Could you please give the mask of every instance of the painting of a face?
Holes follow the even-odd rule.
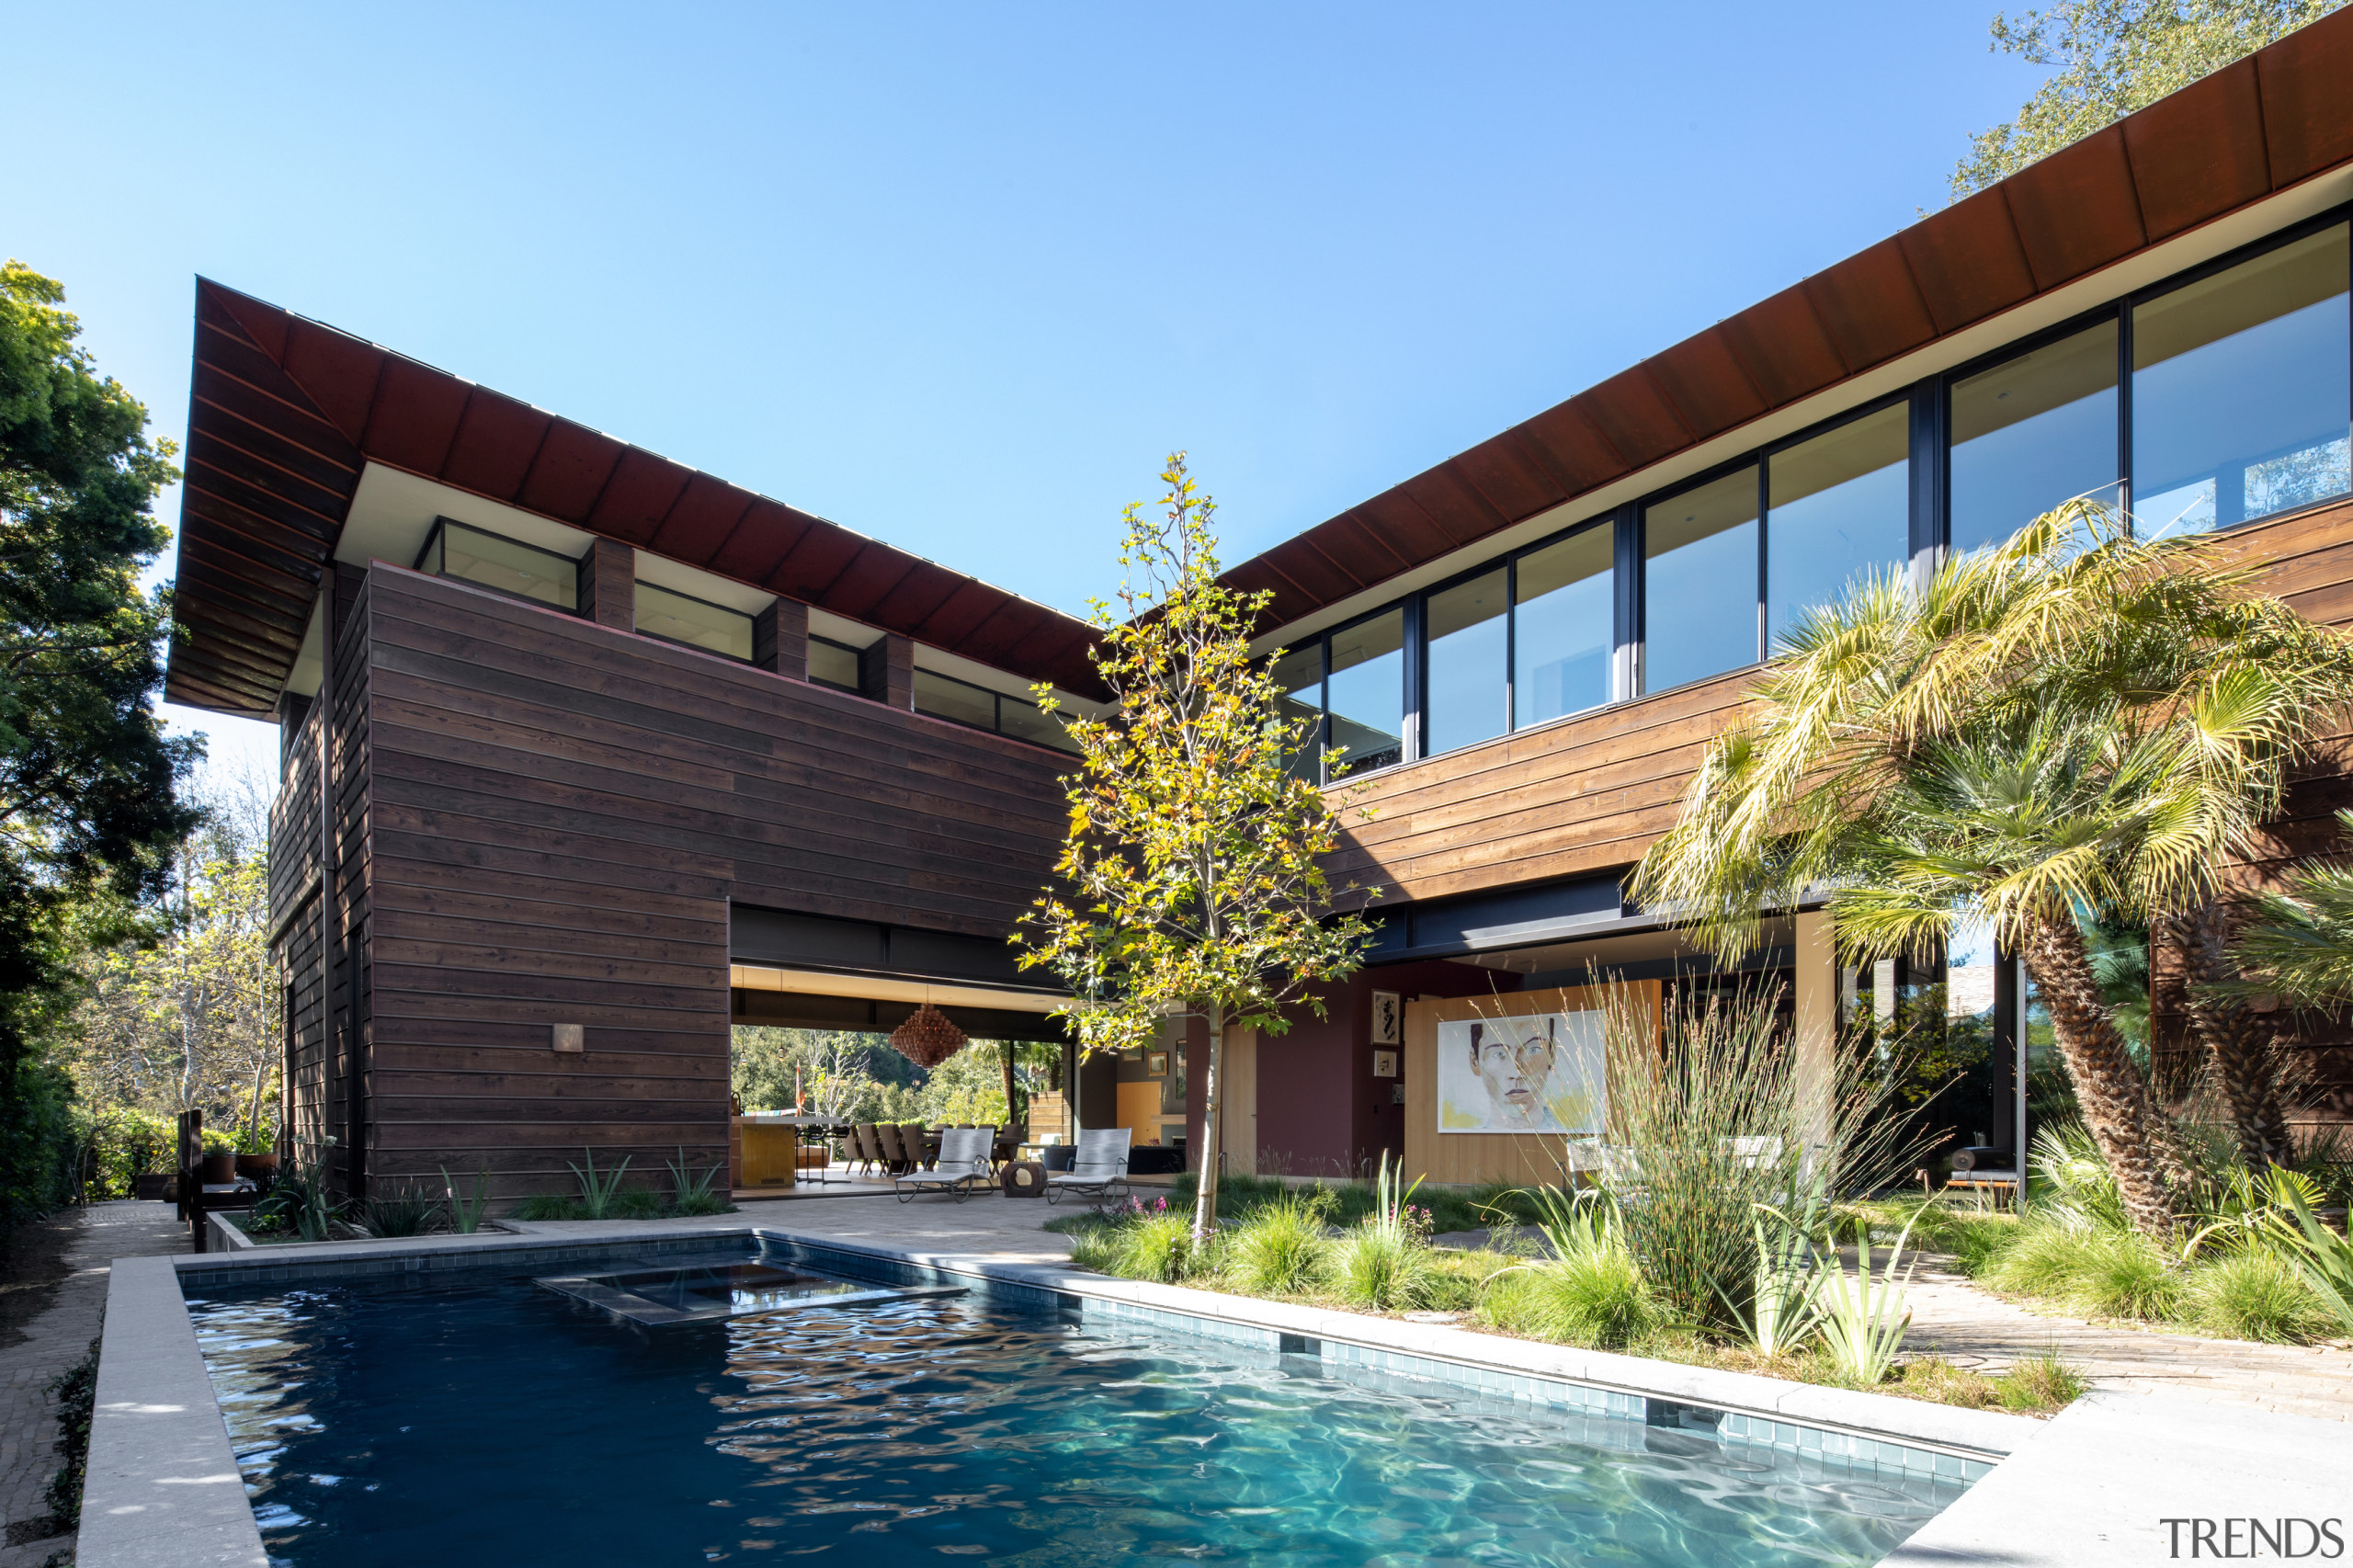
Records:
[[[1473,1067],[1492,1103],[1491,1126],[1499,1129],[1537,1129],[1545,1125],[1551,1082],[1558,1049],[1556,1017],[1473,1023],[1471,1028],[1470,1051]]]
[[[1447,1020],[1438,1023],[1438,1130],[1442,1132],[1597,1134],[1605,1119],[1606,1052],[1598,1012],[1578,1012]]]

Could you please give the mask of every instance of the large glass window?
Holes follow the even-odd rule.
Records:
[[[1644,690],[1659,690],[1756,662],[1759,654],[1757,586],[1757,472],[1752,465],[1644,509]]]
[[[2339,224],[2149,301],[2133,309],[2132,452],[2136,531],[2147,537],[2221,527],[2310,504],[2353,488],[2348,418],[2353,416],[2353,372],[2348,372],[2347,229]]]
[[[1610,661],[1614,642],[1614,529],[1606,524],[1589,528],[1520,557],[1516,571],[1514,724],[1521,727],[1605,704],[1610,699]]]
[[[752,659],[753,618],[734,609],[703,601],[641,580],[635,585],[634,628],[636,631],[748,663]]]
[[[813,682],[853,694],[860,692],[859,655],[858,650],[813,634],[809,639],[807,654],[809,677]]]
[[[1075,755],[1078,749],[1059,713],[1049,713],[1028,700],[999,693],[997,700],[1000,732],[1006,735]]]
[[[418,562],[418,571],[465,580],[512,597],[546,604],[576,614],[579,608],[579,565],[573,558],[443,518],[438,522]]]
[[[1392,766],[1402,760],[1404,721],[1404,612],[1393,608],[1330,634],[1330,673],[1326,681],[1330,719],[1329,744],[1347,750],[1334,771],[1336,777]]]
[[[1290,721],[1307,721],[1290,767],[1293,774],[1311,782],[1321,782],[1321,754],[1324,744],[1322,721],[1323,704],[1322,648],[1320,637],[1312,639],[1304,646],[1289,650],[1275,661],[1269,675],[1280,693],[1277,704],[1279,716]]]
[[[917,666],[913,675],[913,705],[917,711],[993,732],[996,728],[995,692]]]
[[[1768,458],[1767,537],[1768,635],[1781,636],[1807,609],[1838,601],[1856,579],[1905,560],[1909,551],[1909,404],[1900,403],[1852,420]]]
[[[2110,320],[1955,382],[1951,387],[1949,506],[1951,549],[1956,554],[2003,541],[2036,517],[2076,495],[2113,490],[2118,475],[2117,325]]]
[[[1449,750],[1503,733],[1507,721],[1507,634],[1506,573],[1500,568],[1428,596],[1424,612],[1427,647],[1426,699],[1427,755]]]

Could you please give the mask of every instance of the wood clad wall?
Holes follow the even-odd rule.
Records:
[[[327,793],[335,815],[326,879],[329,937],[334,943],[327,970],[329,1078],[326,1110],[336,1142],[335,1165],[347,1194],[366,1195],[375,1131],[369,1118],[369,685],[366,589],[354,584],[348,599],[340,599],[335,623],[340,631],[330,672],[333,686],[331,787]]]
[[[313,703],[288,743],[281,787],[271,809],[272,851],[269,867],[269,925],[287,1031],[285,1062],[287,1107],[296,1154],[305,1161],[314,1160],[325,1145],[325,1055],[319,949],[323,929],[319,917],[318,734],[324,719],[323,705]]]
[[[728,901],[1001,938],[1048,875],[1062,824],[1055,754],[381,564],[368,596],[374,1153],[379,1175],[492,1169],[497,1194],[568,1189],[584,1142],[655,1171],[682,1143],[697,1165],[725,1159],[728,1125]],[[552,1052],[551,1025],[585,1024],[585,1054]]]
[[[1599,987],[1575,987],[1408,1002],[1405,1010],[1403,1072],[1406,1096],[1404,1161],[1407,1179],[1425,1178],[1438,1183],[1472,1184],[1492,1181],[1558,1184],[1567,1154],[1565,1139],[1556,1134],[1439,1132],[1438,1126],[1438,1029],[1440,1022],[1601,1009],[1605,992]],[[1625,983],[1657,1027],[1661,983],[1654,980]]]
[[[1599,871],[1631,864],[1674,821],[1682,790],[1708,740],[1733,721],[1753,672],[1743,671],[1442,755],[1379,775],[1348,797],[1350,805],[1376,808],[1370,823],[1349,810],[1344,847],[1331,864],[1335,881],[1380,886],[1386,901],[1429,898]]]

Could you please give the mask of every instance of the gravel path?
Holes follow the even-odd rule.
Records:
[[[51,1533],[44,1491],[63,1461],[57,1450],[58,1427],[45,1384],[83,1358],[100,1326],[112,1258],[188,1251],[188,1233],[168,1204],[121,1199],[53,1216],[44,1226],[69,1229],[59,1250],[62,1267],[45,1272],[49,1277],[9,1283],[35,1307],[0,1352],[0,1517],[7,1524],[6,1545],[0,1545],[0,1568],[36,1568],[72,1545],[69,1534]]]

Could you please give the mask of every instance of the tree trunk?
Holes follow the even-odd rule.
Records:
[[[2093,972],[2081,932],[2072,918],[2036,919],[2026,927],[2023,958],[2052,1017],[2055,1036],[2088,1129],[2115,1176],[2126,1211],[2137,1228],[2154,1238],[2169,1236],[2178,1217],[2176,1195],[2188,1176],[2161,1113],[2110,1018]]]
[[[1203,1122],[1196,1212],[1192,1233],[1196,1246],[1205,1244],[1215,1225],[1221,1153],[1220,1121],[1224,1022],[1222,1005],[1212,1004],[1209,1015],[1209,1053],[1203,1088]]]
[[[2179,944],[2186,970],[2186,1009],[2193,1033],[2203,1049],[2231,1120],[2244,1164],[2256,1174],[2289,1157],[2287,1121],[2279,1101],[2273,1028],[2240,998],[2211,994],[2206,987],[2241,978],[2226,951],[2229,934],[2226,907],[2217,899],[2165,922]]]

